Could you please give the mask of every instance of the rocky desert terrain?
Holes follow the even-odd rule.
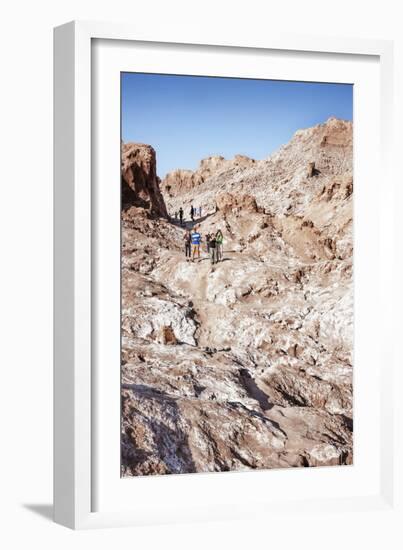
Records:
[[[202,160],[197,171],[177,170],[159,180],[155,151],[150,144],[122,143],[122,476],[351,464],[353,459],[352,383],[353,323],[353,286],[352,282],[353,224],[352,123],[332,118],[323,124],[296,132],[289,143],[265,160],[255,160],[241,155],[229,160],[219,156]],[[184,230],[174,219],[174,212],[183,206],[187,227],[193,227],[188,214],[191,206],[202,207],[202,217],[194,221],[202,235],[221,228],[224,234],[224,261],[211,265],[204,247],[201,262],[186,262],[183,240]]]

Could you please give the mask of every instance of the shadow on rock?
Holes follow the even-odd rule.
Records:
[[[122,384],[122,452],[121,457],[122,475],[140,475],[190,473],[196,472],[196,468],[189,445],[185,425],[178,406],[178,400],[164,392],[142,384]]]
[[[270,409],[274,406],[269,403],[268,396],[259,388],[247,369],[240,369],[240,378],[243,385],[246,390],[250,396],[258,402],[262,410],[265,411]]]
[[[171,217],[169,221],[170,221],[170,223],[183,229],[191,229],[199,224],[200,224],[215,214],[215,212],[213,212],[200,217],[193,220],[184,220],[181,226],[180,220]]]

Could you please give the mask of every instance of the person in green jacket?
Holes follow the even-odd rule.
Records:
[[[217,248],[216,255],[217,253],[217,261],[221,261],[223,256],[223,234],[221,230],[222,229],[218,229],[216,233],[215,237]]]

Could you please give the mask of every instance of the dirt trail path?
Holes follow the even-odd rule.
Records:
[[[208,348],[214,344],[217,319],[221,319],[229,315],[228,304],[220,303],[212,299],[211,292],[215,284],[220,284],[222,289],[223,280],[229,289],[232,287],[231,274],[234,269],[251,261],[256,262],[256,258],[243,252],[231,250],[226,252],[224,247],[224,253],[222,261],[212,265],[206,248],[205,235],[208,229],[203,227],[203,222],[209,218],[211,214],[199,220],[188,222],[186,226],[182,227],[178,224],[173,224],[177,227],[176,236],[176,243],[181,250],[172,253],[169,260],[177,273],[181,274],[181,280],[164,275],[170,272],[169,268],[158,273],[159,281],[175,292],[180,289],[180,293],[188,298],[192,305],[198,324],[198,329],[195,335],[199,347]],[[193,262],[185,257],[183,236],[186,229],[190,228],[197,226],[203,238],[201,249],[201,257]],[[247,307],[239,301],[233,307],[240,308]]]
[[[259,343],[258,325],[262,329],[261,320],[267,320],[267,312],[276,314],[278,304],[275,297],[277,292],[293,289],[292,293],[287,295],[287,310],[288,322],[300,325],[302,321],[297,322],[301,309],[309,305],[300,283],[294,289],[295,279],[295,272],[306,267],[326,265],[340,260],[320,260],[316,262],[292,261],[285,254],[283,263],[277,253],[274,262],[268,261],[267,255],[262,259],[255,249],[243,247],[241,233],[238,241],[234,232],[230,238],[224,231],[224,252],[222,261],[212,265],[206,249],[205,236],[216,225],[213,220],[208,219],[211,214],[198,221],[188,222],[189,228],[193,223],[202,234],[201,257],[193,262],[185,257],[183,235],[187,228],[174,223],[173,246],[174,250],[163,258],[154,274],[157,281],[188,300],[193,310],[198,326],[195,336],[198,347],[218,349],[240,345],[241,341]],[[305,290],[310,291],[310,274],[305,282]],[[245,341],[244,330],[250,334]]]

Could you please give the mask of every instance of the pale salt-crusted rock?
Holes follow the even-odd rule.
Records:
[[[149,146],[129,146],[123,165],[139,163],[146,179],[128,180],[129,188],[141,198],[125,204],[122,219],[122,475],[139,475],[300,466],[326,466],[352,463],[352,354],[353,350],[352,231],[352,123],[330,118],[325,124],[297,132],[288,144],[267,159],[255,160],[239,155],[229,161],[219,156],[202,160],[197,171],[179,170],[171,173],[159,184]],[[182,206],[188,219],[190,206],[202,206],[202,218],[195,221],[203,237],[221,228],[224,235],[224,261],[211,266],[203,241],[201,262],[191,263],[184,258],[183,228],[166,218],[165,203],[171,215]],[[161,196],[150,190],[162,188]]]

